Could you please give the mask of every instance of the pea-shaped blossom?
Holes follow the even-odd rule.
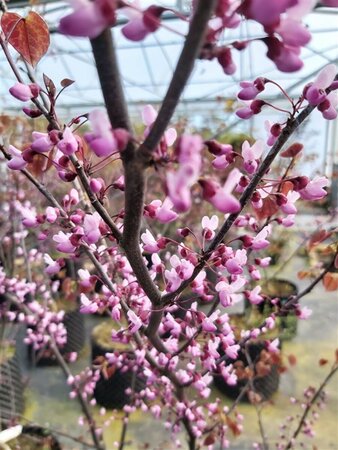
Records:
[[[101,221],[101,216],[96,212],[92,214],[86,214],[84,218],[83,224],[83,228],[84,232],[83,240],[89,244],[92,244],[97,242],[101,237],[100,225]]]
[[[330,92],[327,96],[323,102],[318,105],[318,109],[322,114],[323,117],[327,120],[332,120],[336,119],[337,115],[338,98],[338,94],[335,90],[335,92]]]
[[[240,84],[241,88],[242,88],[238,94],[238,98],[245,101],[249,100],[253,100],[257,95],[265,89],[265,84],[267,80],[262,77],[258,77],[254,82],[244,81],[240,82]]]
[[[234,256],[228,259],[225,264],[226,268],[230,274],[237,275],[239,275],[243,273],[243,266],[246,264],[247,260],[247,253],[245,249],[240,249],[235,252]]]
[[[305,188],[300,190],[299,193],[302,199],[307,200],[318,200],[326,196],[327,195],[327,191],[323,188],[327,186],[329,182],[329,181],[326,177],[322,176],[315,176],[314,179],[309,182]]]
[[[237,292],[246,284],[246,279],[238,275],[234,282],[221,281],[216,284],[215,288],[219,295],[220,301],[222,306],[226,307],[231,306],[236,303],[243,299],[243,295]]]
[[[322,69],[317,76],[314,82],[306,89],[305,93],[305,97],[311,105],[315,106],[319,104],[324,101],[327,96],[326,89],[332,84],[337,73],[337,68],[334,64],[330,64]]]
[[[271,225],[267,225],[254,237],[251,243],[251,248],[254,250],[260,250],[266,248],[270,243],[266,238],[270,235],[271,231]]]
[[[116,2],[107,0],[96,0],[92,1],[88,0],[69,0],[70,3],[73,9],[72,13],[62,18],[59,24],[59,32],[63,34],[71,36],[95,38],[106,28],[110,27],[115,24],[116,18]]]
[[[87,314],[93,314],[97,312],[98,310],[98,304],[94,301],[89,300],[87,296],[83,293],[81,293],[80,298],[81,303],[80,310],[82,313]]]
[[[121,31],[124,36],[128,39],[134,41],[141,41],[149,34],[156,31],[160,25],[160,17],[166,8],[159,6],[153,5],[149,6],[146,10],[142,11],[141,6],[139,0],[134,0],[131,7],[127,6],[123,8],[121,8],[121,12],[127,16],[129,20],[127,24],[122,27]]]
[[[186,212],[191,206],[191,194],[190,189],[197,180],[201,169],[201,152],[203,145],[202,138],[198,135],[183,135],[180,139],[176,150],[179,166],[177,171],[168,171],[167,173],[166,182],[168,191],[168,195],[172,202],[175,208],[179,212]]]
[[[27,162],[23,159],[22,154],[22,152],[15,147],[9,144],[8,151],[11,156],[11,160],[7,162],[8,169],[9,168],[13,170],[21,170],[25,168],[27,164]]]
[[[166,197],[166,198],[163,202],[159,199],[153,200],[150,204],[145,207],[145,215],[158,220],[162,223],[168,223],[174,221],[178,216],[178,214],[172,210],[173,206],[174,206],[170,198]]]
[[[203,228],[203,237],[207,240],[212,240],[215,235],[215,231],[218,227],[219,221],[218,217],[214,214],[210,219],[208,216],[204,216],[202,219],[201,223]]]
[[[71,243],[70,239],[72,235],[68,232],[67,234],[62,231],[59,231],[59,233],[53,236],[53,240],[57,243],[56,247],[58,251],[65,253],[73,253],[76,249],[76,247]]]
[[[53,148],[54,144],[51,139],[49,133],[45,133],[39,132],[34,131],[32,134],[33,140],[31,147],[35,152],[41,153],[48,152]]]
[[[244,141],[242,145],[242,153],[244,169],[250,174],[253,174],[256,170],[258,166],[259,159],[264,151],[264,142],[258,139],[251,147],[248,141]]]
[[[257,305],[257,304],[261,303],[264,299],[260,294],[262,288],[260,287],[262,286],[256,286],[255,288],[250,291],[247,292],[247,296],[251,304]]]
[[[17,99],[21,101],[25,102],[37,97],[38,96],[40,91],[40,87],[36,84],[34,83],[26,85],[26,84],[18,82],[9,89],[10,94]]]
[[[145,138],[149,133],[152,126],[156,119],[158,114],[156,110],[150,105],[146,105],[142,111],[142,120],[146,127],[144,134]],[[173,145],[177,137],[177,133],[175,128],[168,128],[164,133],[163,138],[162,138],[159,146],[162,153],[166,151],[167,147]]]
[[[143,243],[143,249],[148,252],[151,253],[155,253],[160,252],[161,248],[158,244],[158,243],[149,230],[148,229],[143,233],[141,235],[141,239]]]
[[[75,153],[78,148],[78,142],[69,127],[65,127],[62,139],[57,143],[57,147],[63,154],[68,155]]]
[[[130,309],[127,313],[128,318],[129,322],[129,331],[133,334],[137,331],[142,327],[142,322],[140,318],[131,310]]]
[[[129,138],[129,134],[125,129],[120,128],[113,130],[110,123],[107,113],[104,110],[96,109],[89,113],[89,118],[93,132],[85,133],[84,137],[94,152],[99,157],[103,157],[111,155],[119,151],[122,151],[127,145]]]
[[[63,265],[63,260],[58,260],[54,261],[48,254],[44,254],[44,261],[47,266],[45,269],[45,273],[52,275],[58,273],[61,269]]]
[[[223,186],[219,185],[217,182],[210,180],[199,180],[203,190],[203,198],[209,202],[217,209],[221,212],[225,213],[234,213],[240,210],[241,206],[238,200],[231,193],[235,187],[238,183],[241,177],[240,171],[235,167],[229,174]]]
[[[300,198],[300,194],[298,192],[294,191],[289,191],[286,196],[286,203],[285,203],[281,205],[281,209],[284,213],[289,214],[293,214],[297,213],[297,209],[295,205],[295,202]]]

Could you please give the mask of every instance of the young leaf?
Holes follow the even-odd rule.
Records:
[[[43,74],[43,78],[46,89],[50,95],[50,96],[54,98],[56,93],[56,88],[54,82],[45,74]]]
[[[60,83],[62,88],[66,88],[73,84],[76,81],[66,78],[62,80],[61,81]]]
[[[326,291],[334,291],[338,290],[338,273],[335,273],[329,272],[325,274],[323,280],[323,284]]]
[[[279,155],[282,157],[287,158],[291,157],[292,158],[298,155],[302,150],[304,146],[303,145],[303,144],[297,142],[295,143],[294,143],[285,150]]]
[[[1,26],[7,40],[23,58],[28,63],[35,67],[40,60],[46,53],[50,44],[50,37],[48,27],[46,23],[39,14],[33,11],[30,11],[25,19],[18,14],[10,12],[3,13],[1,20]]]

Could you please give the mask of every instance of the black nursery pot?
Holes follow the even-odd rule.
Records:
[[[297,286],[293,283],[287,280],[283,279],[274,278],[265,282],[262,287],[262,293],[272,298],[278,298],[280,303],[279,306],[283,306],[288,300],[290,296],[295,296],[298,294],[298,290]],[[278,318],[279,326],[281,331],[280,338],[283,340],[287,340],[291,339],[296,336],[297,330],[298,320],[294,311],[291,311],[287,316],[283,316]],[[257,306],[263,308],[262,312],[270,313],[272,309],[271,305],[265,305],[265,302]]]
[[[279,386],[280,375],[277,364],[272,364],[269,373],[263,376],[258,376],[255,369],[253,381],[253,385],[255,393],[259,394],[262,400],[268,400],[277,390]],[[228,397],[234,400],[239,396],[242,390],[246,387],[249,380],[246,378],[238,379],[236,386],[231,386],[226,383],[222,375],[216,374],[214,377],[214,383],[219,390]],[[258,362],[261,353],[265,348],[265,343],[260,341],[255,342],[250,342],[248,345],[248,352],[252,362]],[[240,350],[237,360],[243,362],[244,367],[248,367],[249,364],[244,352]],[[240,401],[249,401],[248,395],[245,393]]]
[[[67,342],[60,350],[63,355],[73,352],[80,352],[84,346],[85,342],[85,330],[84,315],[78,310],[73,310],[65,313],[64,317],[63,322],[67,331]],[[35,351],[30,348],[30,354],[32,359],[35,359],[36,364],[39,366],[48,366],[55,365],[57,362],[52,351],[48,349],[42,351]]]
[[[21,415],[24,408],[24,386],[21,373],[20,368],[16,354],[6,357],[4,354],[0,359],[0,422],[8,423],[13,419]]]
[[[24,425],[21,434],[16,440],[21,450],[63,450],[59,442],[53,434],[49,430],[37,425]]]
[[[101,373],[100,378],[97,382],[94,391],[94,397],[98,404],[108,409],[121,409],[132,401],[129,395],[125,391],[130,388],[135,392],[139,392],[145,387],[146,383],[144,376],[130,369],[130,370],[123,371],[118,368],[111,367],[109,379],[107,378]],[[95,361],[98,357],[103,356],[107,353],[111,353],[115,351],[131,353],[127,344],[123,349],[114,347],[114,343],[107,340],[98,342],[97,336],[102,337],[102,334],[98,332],[103,324],[101,324],[94,328],[91,338],[92,360]]]

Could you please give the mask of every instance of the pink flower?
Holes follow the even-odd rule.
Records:
[[[19,210],[23,218],[22,223],[25,227],[34,227],[38,226],[38,223],[36,213],[35,211],[27,207],[23,207],[23,205]]]
[[[268,237],[271,232],[271,225],[267,225],[254,237],[250,247],[254,250],[260,250],[266,248],[270,243],[266,238]]]
[[[12,86],[9,90],[9,91],[13,97],[14,97],[21,101],[25,102],[37,97],[38,96],[40,91],[40,87],[36,84],[35,83],[27,85],[19,82]]]
[[[237,291],[241,289],[245,285],[246,281],[245,277],[238,276],[235,281],[229,284],[227,281],[221,281],[216,284],[215,288],[218,293],[219,291],[219,296],[221,304],[225,307],[230,306],[238,302],[243,298],[242,294],[238,294]]]
[[[11,145],[9,145],[8,150],[11,156],[11,160],[7,162],[8,169],[9,168],[13,170],[21,170],[25,168],[27,164],[27,162],[23,159],[22,154],[22,152],[15,147]]]
[[[156,253],[160,251],[162,249],[160,248],[157,242],[149,230],[148,229],[141,235],[141,239],[144,244],[143,246],[144,250],[150,253]]]
[[[73,36],[95,38],[105,29],[115,24],[116,18],[115,12],[116,6],[116,2],[107,0],[96,0],[92,1],[88,0],[68,0],[75,11],[62,18],[59,24],[59,32],[63,34]]]
[[[65,234],[63,231],[59,231],[59,233],[53,236],[53,240],[58,243],[56,247],[58,251],[65,253],[73,253],[76,249],[77,248],[73,246],[70,241],[71,234],[69,233]]]
[[[131,310],[130,309],[127,313],[128,318],[130,322],[129,328],[130,332],[134,334],[137,331],[142,327],[142,322],[138,316]]]
[[[57,147],[60,151],[66,155],[70,155],[76,152],[78,148],[78,142],[69,127],[65,127],[64,131],[63,132],[63,138],[57,143]]]
[[[267,347],[269,352],[274,353],[278,353],[280,352],[279,348],[280,344],[278,337],[271,342],[267,342]]]
[[[84,136],[86,140],[96,155],[100,157],[108,156],[118,151],[118,144],[113,134],[113,131],[108,117],[106,111],[102,110],[96,109],[89,114],[89,118],[93,131],[92,133],[86,133]]]
[[[178,255],[173,255],[170,259],[170,263],[175,270],[179,277],[183,280],[189,279],[192,274],[194,269],[194,265],[189,261],[184,259],[179,259]]]
[[[98,305],[96,302],[92,301],[89,300],[87,296],[83,293],[81,293],[80,298],[81,303],[80,310],[82,313],[87,314],[93,314],[97,312],[98,310]]]
[[[217,330],[217,326],[213,323],[218,319],[220,312],[220,310],[217,310],[208,317],[203,318],[202,325],[203,332],[204,331],[209,332],[213,332]]]
[[[294,5],[297,4],[297,0],[271,0],[268,2],[265,0],[245,0],[239,8],[239,12],[245,15],[248,19],[252,19],[260,23],[264,26],[275,26],[279,23],[281,14],[285,12],[289,8]]]
[[[208,216],[204,216],[201,223],[203,228],[203,235],[206,240],[212,240],[215,235],[215,231],[218,227],[219,221],[218,217],[214,214],[210,219]]]
[[[228,259],[225,264],[226,268],[230,274],[237,275],[239,275],[243,273],[243,266],[246,264],[247,260],[247,253],[245,249],[240,249],[238,250],[237,250],[233,258]]]
[[[59,261],[59,260],[54,261],[48,254],[44,254],[44,261],[47,265],[46,270],[45,268],[45,273],[52,275],[57,273],[61,270],[62,266]]]
[[[332,83],[337,73],[337,68],[334,64],[330,64],[325,67],[320,71],[315,80],[306,90],[305,94],[305,98],[308,100],[309,104],[316,106],[323,102],[327,95],[325,91]]]
[[[264,144],[262,140],[257,140],[251,147],[248,141],[244,141],[242,145],[242,156],[244,160],[244,168],[249,174],[253,174],[256,170],[258,166],[258,161],[261,156],[264,150]]]
[[[231,193],[232,191],[238,183],[241,177],[240,171],[235,167],[229,174],[222,188],[218,183],[213,182],[209,182],[206,180],[201,180],[200,183],[202,185],[203,193],[203,198],[209,202],[217,209],[223,213],[234,213],[239,211],[241,207],[239,202]]]
[[[242,88],[238,94],[238,99],[246,101],[255,99],[256,96],[265,89],[265,85],[266,81],[263,77],[258,77],[254,82],[244,81],[240,82],[240,84],[241,88]]]
[[[197,135],[182,135],[177,145],[176,152],[178,155],[179,169],[175,172],[171,171],[167,172],[167,183],[168,195],[177,211],[184,212],[190,208],[191,204],[191,196],[190,189],[197,180],[201,169],[201,151],[203,146],[203,142],[201,137]]]
[[[299,307],[297,310],[297,316],[299,319],[306,320],[312,315],[312,310],[309,308],[305,306],[306,307]]]
[[[85,288],[91,288],[93,287],[93,283],[96,278],[95,276],[91,276],[90,272],[86,269],[79,269],[77,272],[80,279],[80,285]]]
[[[289,191],[286,197],[287,201],[286,203],[281,205],[281,209],[284,213],[289,214],[293,214],[297,213],[297,209],[295,205],[295,202],[300,198],[300,194],[298,192],[294,191]]]
[[[324,101],[318,105],[318,109],[322,114],[323,117],[327,120],[334,120],[337,116],[337,112],[336,108],[338,104],[338,93],[336,92],[330,92],[326,97]]]
[[[172,202],[168,196],[162,204],[162,200],[154,200],[147,206],[145,208],[146,213],[152,218],[156,218],[162,223],[168,223],[174,221],[178,216],[177,212],[172,211],[173,206],[174,206]]]
[[[292,46],[285,44],[276,37],[274,36],[270,36],[263,39],[268,48],[267,57],[273,60],[279,70],[286,73],[293,72],[300,70],[304,65],[303,61],[299,57],[301,49],[297,46]]]
[[[234,74],[236,70],[236,66],[232,58],[231,48],[227,47],[221,47],[217,54],[217,59],[219,63],[222,67],[225,74],[230,75]]]
[[[326,177],[322,176],[315,176],[313,180],[309,182],[305,188],[300,190],[299,193],[302,199],[309,200],[318,200],[326,196],[327,194],[326,190],[322,189],[327,186],[329,182],[329,181]]]
[[[46,218],[47,222],[51,223],[55,223],[59,215],[59,211],[57,208],[51,207],[47,207],[46,210]]]
[[[105,188],[104,182],[102,178],[96,179],[98,178],[91,178],[90,183],[90,187],[93,193],[98,193],[103,189]]]
[[[100,224],[102,219],[98,212],[94,212],[93,214],[86,214],[84,218],[83,224],[84,234],[84,238],[83,236],[84,241],[90,244],[96,243],[101,237]]]
[[[231,359],[237,359],[238,355],[238,351],[240,350],[240,345],[236,344],[232,345],[230,345],[226,347],[225,352],[227,356]]]
[[[284,218],[282,218],[280,223],[285,227],[290,227],[294,225],[295,221],[295,216],[294,214],[290,214]]]
[[[236,110],[236,115],[240,118],[245,120],[251,118],[254,114],[253,110],[248,106],[247,107],[243,107]]]
[[[53,148],[54,144],[51,140],[48,133],[43,133],[34,131],[32,134],[33,140],[31,147],[35,152],[41,153],[50,151]]]
[[[138,41],[142,40],[149,34],[156,31],[160,25],[160,16],[167,9],[159,6],[152,5],[144,11],[140,11],[139,1],[134,1],[131,7],[125,7],[120,10],[130,19],[128,23],[121,29],[122,34],[128,39],[134,41]]]
[[[168,292],[172,292],[176,290],[180,285],[182,280],[181,279],[178,274],[174,268],[173,268],[169,271],[170,270],[165,270],[164,274],[167,281],[166,287],[166,291]]]
[[[260,294],[261,290],[261,286],[256,286],[254,289],[248,292],[248,298],[251,304],[256,304],[254,305],[261,303],[264,299]]]
[[[152,125],[155,121],[158,115],[155,109],[150,105],[146,105],[142,111],[142,118],[143,122],[146,126],[144,133],[145,137],[148,135]],[[168,128],[164,133],[164,135],[159,146],[162,153],[168,148],[166,147],[173,145],[177,137],[177,133],[175,128]],[[164,149],[161,147],[165,147]]]
[[[311,39],[311,34],[305,26],[298,20],[288,17],[282,19],[279,26],[275,30],[282,38],[284,44],[293,47],[302,47],[309,43]]]

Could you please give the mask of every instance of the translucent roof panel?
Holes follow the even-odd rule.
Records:
[[[279,82],[295,96],[301,92],[302,86],[316,74],[320,68],[327,64],[338,60],[338,29],[337,24],[338,18],[337,9],[321,9],[305,18],[305,22],[311,31],[313,37],[309,45],[301,51],[305,65],[301,71],[289,74],[278,72],[272,62],[265,57],[266,49],[265,45],[259,41],[254,42],[241,52],[234,51],[233,56],[238,69],[234,76],[225,75],[217,61],[197,61],[194,71],[182,97],[182,105],[194,105],[191,110],[207,114],[213,110],[213,102],[235,98],[240,80],[251,80],[260,75],[271,78]],[[121,23],[113,29],[125,92],[132,114],[139,110],[139,105],[147,103],[159,104],[164,96],[182,46],[187,25],[175,19],[168,13],[163,22],[164,26],[141,42],[132,42],[125,39],[121,33],[120,28],[124,21],[123,17],[119,19]],[[34,8],[43,14],[51,29],[51,48],[38,66],[36,75],[39,81],[44,72],[57,83],[64,78],[70,78],[77,81],[61,95],[58,103],[60,109],[68,114],[82,112],[101,105],[103,101],[88,40],[81,38],[70,38],[57,33],[57,25],[60,18],[70,11],[69,4],[61,2],[48,2]],[[0,88],[0,110],[4,111],[17,110],[20,105],[8,94],[8,88],[14,83],[14,79],[4,59],[4,55],[0,55],[0,73],[2,80]],[[223,38],[224,43],[240,39],[252,39],[263,35],[262,28],[249,20],[236,29],[225,31]],[[185,14],[189,8],[189,1],[172,0],[157,2],[170,7],[177,7]],[[273,88],[267,90],[266,95],[274,96],[279,93]],[[18,10],[22,15],[32,7],[27,6]],[[141,5],[146,6],[154,2],[145,0],[141,0]],[[19,61],[19,65],[25,70],[23,63]]]

